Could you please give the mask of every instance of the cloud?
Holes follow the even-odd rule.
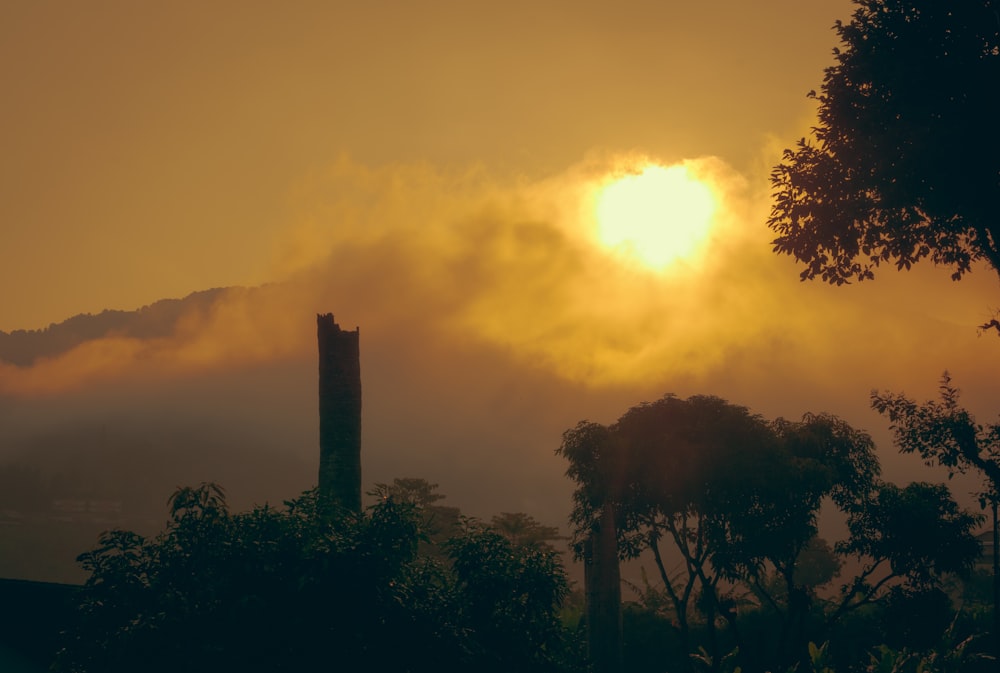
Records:
[[[425,330],[444,343],[479,343],[501,350],[518,363],[587,386],[645,387],[656,381],[692,382],[760,375],[762,368],[793,370],[804,380],[857,377],[859,372],[881,372],[886,381],[920,354],[926,357],[941,339],[973,338],[978,315],[963,313],[955,297],[972,298],[982,287],[955,288],[930,269],[848,288],[830,288],[818,283],[800,283],[793,261],[773,255],[764,223],[770,203],[765,179],[741,176],[716,158],[702,157],[685,162],[717,192],[721,204],[709,243],[700,257],[655,273],[637,266],[595,243],[592,209],[596,190],[609,179],[655,156],[595,156],[544,179],[500,179],[480,169],[448,174],[420,165],[368,168],[340,162],[305,200],[317,205],[303,218],[317,235],[308,247],[318,261],[293,277],[303,286],[338,288],[334,304],[356,324]]]
[[[745,270],[762,257],[761,237],[749,226],[746,181],[716,158],[688,160],[691,169],[712,185],[721,203],[705,255],[659,272],[642,268],[598,244],[593,219],[594,195],[610,176],[653,158],[630,155],[592,158],[544,180],[498,180],[480,170],[448,175],[423,166],[388,167],[377,171],[339,163],[310,199],[318,204],[290,236],[297,250],[309,250],[311,255],[289,254],[288,259],[310,259],[313,267],[295,275],[302,282],[352,289],[345,302],[369,321],[410,320],[430,325],[447,340],[478,340],[508,351],[513,358],[578,382],[594,385],[637,383],[670,371],[688,374],[719,366],[731,345],[755,337],[764,323],[760,316],[773,311],[771,294],[760,287],[760,278]],[[741,291],[734,294],[720,284],[736,280]]]
[[[192,303],[190,308],[178,318],[169,334],[148,339],[111,333],[101,338],[84,341],[71,349],[54,356],[38,360],[31,367],[19,367],[0,363],[0,394],[24,396],[41,396],[79,389],[91,385],[119,381],[161,381],[291,357],[303,351],[310,339],[309,307],[297,303],[297,296],[276,286],[265,286],[256,289],[233,288],[221,293],[207,307]]]
[[[703,257],[660,273],[646,271],[596,244],[588,214],[595,187],[643,159],[640,155],[596,155],[544,179],[496,175],[479,168],[449,172],[418,164],[373,167],[342,160],[299,190],[300,213],[276,241],[273,282],[257,288],[229,290],[184,315],[167,335],[143,340],[112,334],[26,368],[0,366],[0,395],[44,399],[4,402],[6,432],[29,434],[67,417],[120,426],[122,417],[153,434],[183,422],[245,432],[278,453],[311,465],[316,453],[315,313],[333,312],[341,326],[361,329],[366,484],[402,476],[427,476],[473,515],[523,510],[561,521],[571,487],[562,460],[553,455],[561,433],[583,418],[609,424],[634,404],[670,394],[715,394],[771,418],[826,410],[876,435],[888,479],[934,479],[918,460],[895,457],[884,421],[867,408],[872,388],[904,391],[923,400],[933,396],[942,370],[950,369],[971,411],[984,422],[994,418],[1000,343],[975,331],[995,297],[996,281],[985,269],[956,285],[944,270],[923,266],[903,275],[888,270],[875,281],[837,288],[799,281],[795,262],[773,255],[764,223],[769,203],[765,179],[738,174],[716,158],[695,158],[688,161],[720,195],[722,207]],[[200,430],[191,445],[207,455],[215,449]],[[248,493],[265,493],[263,486],[242,485]],[[298,474],[304,488],[315,472]]]
[[[366,338],[409,345],[413,352],[471,348],[491,350],[518,366],[577,385],[622,388],[725,386],[789,379],[830,387],[901,379],[900,371],[953,369],[974,358],[993,358],[974,337],[985,307],[973,308],[988,292],[989,274],[978,274],[957,289],[932,268],[901,275],[888,271],[875,282],[840,288],[800,282],[793,261],[772,254],[765,222],[769,201],[766,178],[741,175],[715,157],[686,159],[684,165],[712,188],[720,204],[707,245],[697,257],[653,272],[598,244],[593,217],[595,194],[608,180],[658,158],[634,154],[594,154],[556,174],[540,178],[492,174],[481,167],[446,172],[424,164],[364,166],[344,157],[303,183],[294,196],[301,211],[274,241],[273,283],[259,288],[229,290],[211,305],[182,317],[169,337],[145,340],[108,336],[26,369],[2,368],[1,393],[44,394],[102,379],[173,377],[279,359],[311,357],[314,347],[312,314],[331,310],[346,327],[360,326]]]

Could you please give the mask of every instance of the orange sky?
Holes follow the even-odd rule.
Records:
[[[516,175],[534,179],[561,173],[591,153],[639,150],[667,160],[716,155],[743,172],[756,167],[769,136],[793,140],[810,108],[803,94],[816,85],[834,42],[830,25],[850,7],[844,0],[803,3],[787,0],[764,3],[548,2],[465,3],[227,2],[39,2],[0,5],[0,73],[6,104],[0,107],[0,219],[4,233],[0,254],[0,329],[38,328],[83,311],[137,307],[157,299],[218,285],[255,284],[274,279],[274,249],[312,205],[300,192],[344,154],[364,167],[425,163],[446,171],[478,166],[496,180]]]
[[[369,413],[381,415],[423,403],[443,464],[456,465],[446,428],[455,417],[510,429],[555,480],[563,469],[552,455],[560,432],[584,417],[610,423],[630,405],[666,393],[716,393],[771,417],[829,410],[875,432],[881,424],[866,408],[871,388],[891,388],[927,398],[946,367],[984,421],[993,416],[1000,342],[975,330],[1000,303],[995,275],[982,269],[955,285],[944,271],[925,266],[905,275],[886,270],[874,282],[842,288],[799,282],[796,264],[769,252],[767,171],[812,122],[806,91],[818,87],[836,41],[831,25],[851,12],[847,0],[696,3],[636,2],[423,2],[38,2],[0,4],[0,73],[6,105],[0,106],[0,284],[0,330],[40,328],[78,313],[133,308],[208,287],[271,284],[257,295],[234,292],[207,314],[189,316],[172,338],[143,342],[111,338],[26,370],[0,366],[0,395],[54,395],[108,381],[177,376],[207,369],[313,357],[314,313],[332,311],[346,327],[361,326],[364,367],[374,378]],[[621,263],[593,244],[581,206],[607,171],[638,156],[699,167],[719,192],[721,208],[705,259],[655,275]],[[428,390],[451,387],[444,399],[465,411],[433,418]],[[406,399],[393,397],[386,361],[411,374]],[[403,421],[365,436],[387,444],[414,433]],[[465,368],[429,367],[454,356]],[[533,381],[530,393],[516,387],[521,374]]]

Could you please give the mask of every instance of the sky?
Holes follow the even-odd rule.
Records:
[[[733,2],[717,10],[664,2],[355,3],[297,1],[279,7],[267,2],[42,2],[0,4],[0,75],[8,102],[0,113],[3,244],[0,255],[0,283],[15,290],[0,297],[0,330],[40,328],[82,311],[133,307],[207,287],[267,282],[282,271],[281,250],[311,207],[309,188],[345,156],[364,169],[428,167],[447,174],[479,168],[490,181],[519,177],[531,182],[562,173],[593,153],[639,151],[668,160],[715,156],[742,170],[756,166],[769,138],[793,138],[811,109],[805,95],[830,59],[833,19],[844,14],[846,2],[770,2],[756,8]]]
[[[883,270],[874,281],[837,288],[799,281],[796,263],[770,250],[768,172],[815,120],[807,92],[819,86],[836,44],[833,22],[851,15],[847,0],[687,3],[638,1],[462,2],[48,2],[0,2],[0,74],[6,103],[0,109],[0,330],[39,329],[77,314],[141,306],[213,287],[241,286],[209,310],[187,315],[170,338],[144,340],[110,337],[29,368],[0,367],[0,396],[30,401],[37,416],[100,416],[153,388],[173,391],[171,400],[249,422],[198,394],[213,380],[251,381],[272,391],[244,404],[282,409],[296,443],[309,444],[315,418],[292,407],[314,396],[315,313],[333,312],[344,328],[361,327],[368,468],[374,479],[425,472],[459,500],[483,494],[469,483],[494,478],[488,507],[554,511],[568,492],[555,451],[561,432],[582,419],[611,423],[630,406],[665,394],[716,394],[773,418],[828,410],[872,432],[899,477],[920,478],[920,461],[896,458],[884,422],[868,410],[868,392],[877,387],[928,399],[946,368],[981,421],[994,419],[1000,342],[975,330],[1000,304],[996,276],[985,268],[954,284],[945,269]],[[652,270],[596,241],[595,198],[609,181],[647,163],[682,166],[711,188],[717,206],[699,251],[662,270]],[[274,374],[276,364],[288,363],[295,375]]]

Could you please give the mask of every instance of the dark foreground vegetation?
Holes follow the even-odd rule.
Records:
[[[983,547],[973,533],[985,517],[959,507],[945,486],[923,482],[900,486],[882,481],[871,438],[833,416],[808,414],[801,421],[767,420],[715,396],[671,397],[636,406],[609,427],[585,422],[566,432],[560,450],[576,483],[573,546],[579,553],[602,526],[613,531],[612,564],[631,558],[643,566],[642,579],[626,587],[619,632],[607,634],[589,622],[582,591],[568,581],[557,531],[524,514],[503,513],[485,524],[443,504],[434,484],[415,478],[375,486],[373,504],[359,514],[330,506],[312,490],[278,508],[259,506],[242,513],[229,512],[222,489],[212,483],[180,489],[169,500],[169,524],[154,538],[119,529],[102,534],[99,546],[78,558],[90,576],[77,595],[77,620],[66,632],[53,668],[58,671],[287,671],[360,669],[379,671],[586,671],[763,673],[857,671],[917,673],[993,671],[991,576],[981,564]],[[831,544],[818,535],[822,508],[840,511],[845,535]],[[619,659],[589,656],[619,648]],[[605,599],[589,587],[587,600]]]
[[[882,481],[872,438],[832,415],[807,413],[800,421],[768,420],[714,396],[682,399],[669,395],[656,402],[634,406],[610,427],[585,421],[565,433],[560,453],[569,460],[569,475],[576,483],[573,517],[575,552],[596,566],[634,558],[651,569],[634,588],[639,600],[625,606],[620,637],[611,623],[591,630],[591,653],[601,653],[600,670],[618,670],[616,647],[626,671],[788,671],[793,670],[884,671],[992,670],[989,578],[976,568],[984,549],[974,533],[985,517],[960,507],[945,485],[919,482],[903,486]],[[820,514],[843,523],[843,534],[831,543],[819,535]],[[590,601],[612,600],[616,586],[588,588]],[[603,535],[611,535],[611,559],[599,558]]]
[[[495,528],[461,518],[441,546],[430,545],[431,533],[440,531],[432,510],[380,486],[376,503],[360,514],[326,508],[314,490],[278,508],[263,506],[239,514],[230,513],[220,487],[205,483],[197,488],[181,488],[170,498],[170,520],[165,530],[151,539],[120,529],[102,535],[99,546],[79,558],[91,575],[79,595],[79,617],[55,663],[55,670],[80,672],[155,671],[289,671],[366,669],[380,671],[567,671],[576,657],[576,642],[559,621],[558,610],[569,588],[557,553],[541,544],[515,542]],[[421,542],[430,546],[418,554]]]

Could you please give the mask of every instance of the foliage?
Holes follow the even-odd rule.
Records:
[[[963,511],[952,498],[946,485],[915,482],[904,488],[885,483],[865,507],[852,512],[848,520],[850,539],[837,547],[841,550],[889,564],[891,575],[907,578],[909,587],[920,588],[931,586],[937,577],[947,574],[967,575],[981,550],[979,542],[970,531],[982,522],[982,516]]]
[[[605,502],[613,502],[620,520],[617,524],[620,555],[633,559],[645,550],[652,551],[663,585],[672,606],[677,635],[684,650],[690,650],[690,605],[699,589],[713,612],[708,622],[713,623],[718,604],[716,588],[723,575],[710,569],[709,558],[723,549],[716,542],[723,534],[712,530],[725,525],[729,494],[736,492],[735,484],[742,481],[739,466],[743,461],[752,462],[769,437],[765,422],[742,408],[715,397],[699,396],[684,400],[668,395],[656,402],[632,407],[611,428],[583,422],[565,434],[559,452],[569,460],[568,475],[578,482],[571,519],[574,524],[574,546],[578,553],[593,528]],[[671,578],[664,564],[660,543],[664,538],[683,555],[684,573]]]
[[[766,420],[716,397],[696,396],[683,400],[669,395],[654,403],[632,407],[611,427],[583,422],[565,433],[559,452],[569,460],[568,474],[577,482],[572,516],[575,548],[580,550],[605,502],[615,504],[620,556],[625,559],[651,552],[662,583],[662,592],[647,583],[639,595],[647,609],[669,620],[684,652],[694,652],[697,640],[705,644],[704,657],[696,660],[718,668],[723,660],[721,626],[726,626],[726,642],[739,645],[741,662],[766,660],[766,667],[781,669],[808,662],[807,642],[849,613],[872,603],[886,603],[895,595],[936,587],[944,573],[966,571],[979,550],[970,530],[980,519],[961,510],[945,488],[920,483],[901,488],[879,481],[879,467],[871,437],[830,414],[806,414],[800,421]],[[818,537],[817,519],[824,502],[837,506],[849,521],[851,537],[832,547]],[[861,575],[848,581],[840,598],[830,604],[818,597],[817,588],[833,580],[847,555],[855,556],[864,563]],[[757,613],[775,621],[767,642],[751,642],[741,634],[746,595],[757,598]],[[666,542],[682,558],[680,572],[668,572],[661,543]]]
[[[793,578],[796,585],[813,590],[828,584],[839,575],[843,565],[842,559],[836,555],[834,550],[826,540],[818,536],[813,538],[801,552],[797,558],[793,571]]]
[[[835,673],[832,664],[831,657],[829,653],[829,642],[825,642],[818,646],[813,642],[809,642],[807,650],[808,651],[810,667],[813,673]]]
[[[833,614],[834,618],[868,603],[885,598],[895,591],[924,591],[939,586],[941,578],[947,574],[968,575],[982,547],[971,531],[982,521],[982,517],[962,510],[952,498],[946,486],[926,483],[913,483],[904,488],[884,483],[864,507],[852,512],[848,518],[849,539],[836,545],[840,552],[857,556],[863,562],[862,571],[843,587],[841,600]]]
[[[873,391],[871,397],[871,407],[889,419],[895,442],[903,453],[918,453],[928,465],[939,464],[947,468],[950,476],[956,473],[964,473],[970,469],[977,471],[989,481],[989,486],[982,495],[983,504],[1000,492],[1000,425],[994,424],[985,426],[978,423],[968,411],[959,405],[960,390],[951,385],[951,378],[946,370],[942,377],[939,387],[940,400],[930,400],[920,404],[900,393],[880,393]]]
[[[278,509],[263,506],[238,514],[229,513],[222,490],[213,484],[179,489],[170,499],[170,520],[165,530],[150,540],[127,531],[111,531],[101,536],[100,545],[78,559],[91,574],[80,596],[80,618],[56,664],[57,671],[297,671],[371,660],[378,670],[420,671],[479,670],[553,670],[565,647],[556,612],[567,590],[564,572],[552,553],[515,547],[503,537],[468,520],[449,546],[447,563],[417,555],[421,515],[412,503],[383,498],[363,513],[325,514],[312,490]]]
[[[735,648],[724,655],[717,661],[715,657],[701,646],[696,653],[691,654],[691,658],[698,666],[698,668],[704,671],[721,671],[724,673],[742,673],[742,668],[737,663],[739,653],[739,649]]]
[[[556,527],[548,526],[540,523],[531,516],[521,512],[503,512],[498,515],[494,515],[490,521],[490,526],[510,541],[513,545],[521,547],[526,546],[555,552],[555,547],[550,543],[564,539]]]
[[[838,418],[825,414],[806,414],[800,422],[779,418],[768,425],[772,436],[767,462],[754,461],[755,456],[740,456],[745,463],[737,465],[734,477],[735,489],[753,489],[742,498],[729,504],[732,522],[720,544],[727,543],[719,559],[732,578],[758,578],[765,567],[770,566],[785,579],[789,595],[802,591],[805,586],[817,586],[796,581],[796,569],[805,551],[819,555],[817,519],[823,500],[828,498],[843,511],[853,510],[876,487],[879,467],[871,438]]]
[[[437,492],[439,485],[420,478],[405,477],[394,479],[392,484],[377,483],[371,494],[387,498],[391,497],[398,501],[412,505],[420,509],[428,508],[447,497]]]
[[[793,150],[787,150],[771,176],[775,199],[767,225],[777,234],[774,251],[791,255],[805,264],[802,279],[819,278],[837,284],[873,277],[877,266],[888,261],[903,269],[924,258],[952,267],[954,279],[960,278],[982,259],[1000,273],[1000,139],[996,132],[996,110],[1000,108],[1000,4],[995,0],[967,0],[956,3],[933,0],[857,0],[851,22],[834,24],[843,47],[834,50],[836,64],[826,69],[820,93],[809,93],[818,102],[818,122],[809,140],[801,139]]]
[[[957,614],[940,639],[933,647],[917,650],[908,648],[896,649],[882,643],[869,654],[868,673],[960,673],[971,670],[990,670],[974,668],[978,662],[994,661],[993,657],[977,650],[974,646],[978,640],[976,636],[961,636],[957,628]]]
[[[953,609],[952,599],[944,587],[932,587],[905,592],[899,591],[893,593],[881,613],[883,620],[882,638],[885,644],[897,648],[924,649],[930,644],[938,642],[958,615]],[[962,609],[963,622],[969,622],[969,605],[963,602]]]
[[[616,501],[622,496],[623,475],[617,474],[625,463],[611,445],[612,435],[610,429],[600,424],[582,421],[577,426],[563,434],[562,443],[557,453],[562,455],[570,462],[565,475],[578,484],[573,493],[573,507],[570,520],[574,527],[572,539],[574,552],[577,558],[582,558],[584,540],[597,523],[605,500]]]
[[[565,636],[553,606],[559,606],[568,593],[568,584],[556,553],[527,545],[516,545],[495,529],[465,518],[463,534],[450,539],[446,544],[452,563],[457,599],[454,603],[460,622],[471,626],[470,639],[474,647],[476,670],[493,671],[537,671],[541,665],[558,657]]]
[[[948,371],[943,374],[939,387],[939,400],[930,400],[920,404],[900,393],[880,393],[873,391],[871,397],[871,407],[889,418],[895,442],[903,453],[918,453],[927,465],[943,465],[948,471],[949,478],[955,474],[970,471],[978,472],[986,482],[978,495],[981,509],[991,505],[995,532],[997,524],[997,505],[1000,500],[1000,424],[982,425],[959,403],[960,391],[952,385]],[[993,632],[995,643],[1000,643],[1000,579],[997,575],[998,561],[993,558]],[[1000,652],[1000,645],[993,645]]]
[[[420,478],[405,477],[393,479],[392,484],[377,483],[372,491],[367,494],[384,500],[389,498],[413,507],[419,518],[422,534],[426,539],[422,540],[419,548],[421,552],[441,559],[445,558],[442,545],[459,530],[462,516],[459,508],[438,504],[447,497],[437,492],[439,485]]]

